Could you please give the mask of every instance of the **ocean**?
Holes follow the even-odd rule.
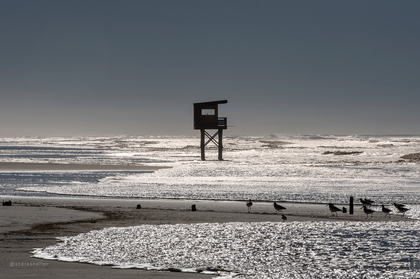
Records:
[[[419,219],[418,204],[420,200],[420,164],[416,157],[405,155],[420,153],[420,135],[363,136],[359,135],[288,135],[274,134],[266,136],[225,136],[223,140],[223,161],[219,161],[216,147],[209,146],[206,150],[206,161],[200,161],[199,136],[153,136],[6,138],[0,138],[0,162],[11,163],[142,165],[165,167],[156,171],[0,171],[0,195],[56,195],[77,196],[242,201],[250,199],[257,201],[280,201],[322,203],[348,203],[349,197],[374,199],[378,204],[404,203],[411,207],[410,218]],[[288,223],[254,223],[154,225],[125,228],[112,228],[63,239],[57,246],[36,250],[35,255],[39,257],[112,264],[118,267],[135,267],[162,269],[172,267],[188,271],[210,267],[221,271],[226,278],[238,275],[234,278],[406,278],[416,276],[416,269],[410,269],[410,262],[420,257],[420,225],[416,222],[392,222],[370,223],[344,222],[292,222]],[[106,253],[106,242],[118,236],[122,255],[114,256]],[[190,246],[184,241],[175,241],[175,239],[189,239],[192,229],[201,242]],[[89,248],[80,249],[81,245],[76,243],[89,243]],[[139,251],[146,251],[148,255],[138,256]],[[144,235],[153,232],[153,239]],[[175,236],[168,240],[167,232]],[[130,248],[129,242],[139,244]],[[195,255],[192,260],[188,255]]]
[[[303,202],[346,203],[350,195],[356,198],[370,198],[380,203],[388,204],[392,202],[416,204],[420,201],[420,171],[419,162],[402,159],[402,156],[420,152],[420,136],[392,136],[272,135],[263,137],[239,136],[224,137],[223,161],[217,161],[217,149],[211,146],[206,151],[206,161],[200,161],[199,137],[166,137],[162,136],[134,137],[121,136],[117,137],[17,138],[0,138],[0,162],[129,165],[170,166],[155,172],[134,172],[130,171],[110,172],[99,171],[59,172],[0,172],[0,194],[32,195],[49,194],[109,197],[170,198],[191,199],[246,200],[250,198],[257,201],[266,201],[277,200]]]

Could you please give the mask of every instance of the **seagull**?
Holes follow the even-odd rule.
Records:
[[[406,214],[404,213],[410,209],[403,207],[406,205],[401,204],[393,203],[394,207],[396,207],[399,213],[403,213],[403,216]]]
[[[248,207],[248,211],[249,213],[253,204],[250,198],[249,200],[246,204],[246,206]]]
[[[398,204],[394,202],[393,204],[396,209],[397,207],[398,211],[400,208],[404,208],[405,205],[403,204]]]
[[[398,211],[399,213],[403,213],[403,218],[405,214],[405,211],[406,213],[409,209],[404,207],[400,207],[399,209],[398,207]]]
[[[367,220],[369,213],[373,219],[373,213],[376,211],[367,208],[364,204],[363,206],[363,210],[366,215],[368,216],[366,218]]]
[[[363,206],[367,206],[369,207],[375,202],[369,199],[360,199],[362,198],[359,199]]]
[[[285,215],[282,215],[282,218],[284,221],[288,219],[287,218]]]
[[[376,202],[370,199],[365,198],[364,200],[371,203],[375,203]]]
[[[274,203],[274,207],[277,212],[283,210],[287,209],[286,208],[280,205],[275,202]]]
[[[389,214],[390,214],[391,210],[392,209],[386,208],[382,203],[381,208],[382,206],[382,212],[385,213],[385,218],[387,215],[391,218]]]
[[[332,203],[328,203],[327,206],[329,206],[329,210],[333,213],[331,214],[336,213],[337,217],[338,215],[337,211],[338,212],[339,211],[343,211],[337,207],[333,204]]]

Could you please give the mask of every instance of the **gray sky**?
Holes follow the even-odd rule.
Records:
[[[217,0],[207,1],[154,1],[58,0],[45,1],[0,0],[0,136],[99,135],[199,135],[193,128],[193,103],[227,99],[229,104],[220,105],[219,116],[229,117],[227,135],[262,135],[275,133],[298,134],[420,134],[420,1],[278,1]]]

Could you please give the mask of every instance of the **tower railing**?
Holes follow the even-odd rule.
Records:
[[[221,128],[227,128],[227,117],[218,117],[218,127]]]

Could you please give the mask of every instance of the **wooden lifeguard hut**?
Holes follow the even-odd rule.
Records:
[[[221,100],[219,101],[206,102],[198,103],[194,103],[194,129],[200,130],[201,134],[201,142],[200,146],[201,150],[201,160],[205,161],[205,147],[209,142],[213,142],[218,148],[218,159],[223,161],[222,155],[223,143],[222,145],[223,131],[225,129],[227,129],[227,117],[218,117],[218,104],[226,104],[228,100]],[[213,136],[205,130],[217,130]],[[206,141],[206,137],[209,139]],[[215,138],[218,136],[218,139]]]

